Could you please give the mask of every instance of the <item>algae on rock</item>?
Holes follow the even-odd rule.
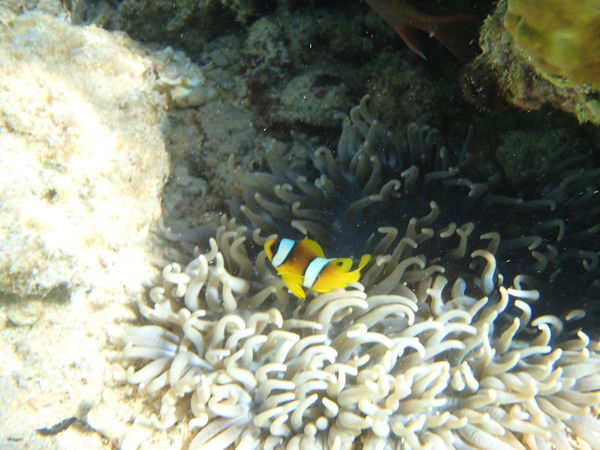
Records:
[[[600,88],[600,0],[546,0],[542,3],[538,0],[508,0],[507,9],[504,19],[504,26],[511,34],[516,44],[525,51],[539,72],[563,77],[575,83],[587,83],[593,85],[596,89]]]
[[[183,49],[191,55],[197,54],[207,42],[226,31],[246,23],[257,14],[260,9],[265,7],[257,0],[182,0],[177,2],[161,0],[124,0],[119,7],[119,12],[123,28],[135,38],[144,41],[159,42]]]
[[[500,0],[493,15],[487,18],[480,33],[480,43],[483,53],[467,66],[463,84],[466,97],[482,109],[498,109],[509,104],[525,110],[537,109],[545,103],[575,115],[580,122],[600,124],[600,0],[573,0],[568,2],[553,0],[542,2],[534,0]]]

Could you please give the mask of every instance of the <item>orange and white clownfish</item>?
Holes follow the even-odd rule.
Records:
[[[317,292],[327,292],[339,288],[343,288],[359,280],[361,270],[369,261],[372,255],[364,254],[361,258],[357,269],[351,271],[353,261],[349,258],[326,258],[322,249],[318,243],[312,240],[295,241],[285,238],[274,238],[267,241],[264,246],[265,253],[291,293],[303,300],[306,295],[303,286]]]

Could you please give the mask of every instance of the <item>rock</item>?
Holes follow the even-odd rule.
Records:
[[[150,59],[144,56],[144,51],[123,34],[112,33],[93,27],[73,27],[63,20],[33,12],[20,15],[0,36],[0,212],[0,228],[3,237],[0,249],[0,292],[3,296],[67,298],[74,287],[88,290],[116,280],[126,283],[135,271],[136,255],[152,221],[160,214],[160,194],[170,166],[160,131],[164,102],[159,93],[155,91]]]

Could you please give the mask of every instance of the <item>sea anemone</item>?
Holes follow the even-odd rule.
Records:
[[[514,219],[526,204],[538,217],[531,226],[541,234],[553,229],[556,242],[562,242],[569,227],[564,219],[544,217],[546,210],[567,211],[570,197],[560,198],[584,177],[568,182],[563,179],[544,199],[535,198],[526,181],[515,181],[518,197],[491,193],[498,183],[468,180],[482,176],[463,150],[456,152],[441,144],[437,131],[411,126],[406,139],[395,138],[367,113],[365,102],[344,119],[344,129],[337,152],[319,148],[313,159],[317,173],[314,183],[288,169],[276,148],[267,156],[272,173],[240,174],[230,159],[230,170],[241,187],[239,201],[231,206],[238,219],[223,219],[207,249],[164,267],[160,285],[150,289],[150,302],[140,304],[140,311],[150,324],[125,331],[125,357],[138,362],[128,368],[128,381],[137,384],[142,395],[160,396],[160,411],[151,417],[156,428],[167,428],[184,419],[198,429],[190,448],[300,448],[395,448],[548,448],[550,444],[569,449],[573,435],[595,448],[600,446],[595,408],[600,406],[599,345],[573,323],[585,314],[580,309],[567,314],[564,321],[547,314],[535,318],[532,309],[540,294],[534,286],[550,284],[563,274],[586,276],[596,270],[593,257],[561,248],[554,251],[546,236],[535,239],[531,227],[521,236],[509,227],[491,228],[497,222]],[[359,252],[368,249],[375,255],[359,283],[298,301],[286,289],[281,280],[270,271],[261,244],[270,233],[308,235],[319,240],[327,251]],[[494,208],[513,211],[509,216],[494,218]],[[592,211],[568,222],[585,223]],[[570,173],[573,160],[560,173]],[[589,239],[590,232],[570,242]]]
[[[577,297],[576,306],[587,306],[597,300],[600,281],[600,169],[595,168],[590,153],[564,158],[565,148],[560,148],[540,164],[526,158],[515,175],[509,178],[495,165],[480,161],[471,154],[469,137],[463,147],[455,148],[444,144],[438,131],[427,126],[410,125],[404,135],[394,134],[372,117],[367,108],[368,96],[348,116],[342,115],[343,129],[336,152],[323,146],[310,154],[317,173],[313,182],[289,169],[277,145],[266,153],[271,172],[242,174],[235,169],[232,157],[229,161],[231,176],[238,181],[240,203],[233,199],[231,213],[235,217],[244,216],[251,225],[264,231],[294,238],[310,235],[323,246],[326,254],[361,254],[368,251],[376,255],[381,250],[372,245],[380,227],[407,228],[415,217],[427,216],[426,221],[442,239],[427,241],[425,252],[429,259],[440,258],[449,245],[456,245],[456,251],[445,257],[444,267],[479,248],[487,248],[500,260],[502,273],[510,278],[522,274],[534,277],[529,279],[547,300],[551,300],[557,314],[565,311],[560,305]],[[445,227],[456,227],[461,224],[467,229],[459,232],[440,232]],[[474,234],[470,240],[464,239],[467,231]],[[486,238],[474,239],[477,233],[484,234]]]

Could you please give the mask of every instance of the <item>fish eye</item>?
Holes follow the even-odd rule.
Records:
[[[343,262],[342,261],[338,261],[336,264],[338,265],[336,266],[342,266],[343,264]]]

